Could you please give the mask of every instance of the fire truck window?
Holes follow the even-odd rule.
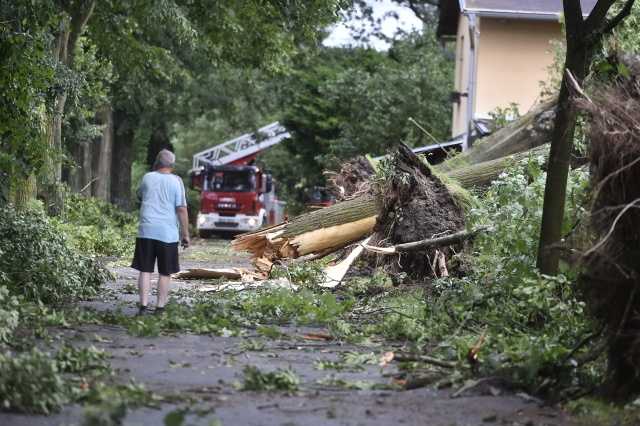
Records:
[[[246,172],[240,172],[227,171],[220,173],[215,173],[212,180],[213,182],[213,190],[219,192],[249,192],[255,190],[256,178],[254,173]]]

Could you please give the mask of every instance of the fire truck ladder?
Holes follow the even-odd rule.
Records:
[[[286,128],[278,122],[274,122],[257,130],[255,133],[248,133],[231,140],[195,154],[193,158],[193,169],[208,165],[225,165],[252,155],[267,148],[277,144],[291,136]]]

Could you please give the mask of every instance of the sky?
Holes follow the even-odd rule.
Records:
[[[387,17],[382,20],[382,30],[384,34],[391,37],[399,27],[406,32],[422,28],[422,23],[409,8],[399,6],[391,0],[366,0],[373,8],[374,18],[383,18],[388,12],[395,12],[398,16],[398,20],[394,17]],[[322,42],[326,46],[330,46],[334,47],[347,46],[356,44],[356,40],[351,37],[348,27],[343,22],[334,26],[328,37]],[[371,40],[369,44],[374,48],[378,50],[386,50],[390,46],[384,41],[376,38]],[[350,23],[360,24],[357,20]]]

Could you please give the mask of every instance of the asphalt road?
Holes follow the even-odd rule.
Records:
[[[320,329],[282,327],[281,331],[287,338],[274,340],[249,332],[245,337],[230,337],[184,334],[151,338],[132,337],[122,328],[117,326],[88,325],[77,328],[50,331],[62,341],[76,345],[94,345],[111,353],[110,363],[116,372],[116,380],[126,383],[132,379],[158,394],[176,396],[176,402],[164,402],[157,408],[129,409],[124,425],[163,425],[165,416],[173,410],[190,407],[184,425],[306,425],[459,425],[555,425],[572,424],[567,415],[556,409],[544,407],[524,396],[502,392],[480,390],[452,398],[455,389],[436,390],[427,388],[406,391],[392,390],[353,390],[322,384],[329,376],[351,382],[388,384],[395,370],[394,366],[367,365],[363,371],[350,372],[318,370],[315,365],[318,360],[337,360],[342,352],[380,353],[380,347],[346,345],[333,341],[310,341],[302,339],[302,335],[311,331],[324,332]],[[276,392],[241,392],[236,385],[242,378],[242,370],[247,365],[256,366],[265,371],[291,367],[301,379],[300,391],[292,395]],[[230,253],[227,240],[212,240],[198,243],[188,251],[183,261],[184,267],[246,265],[248,259]],[[132,289],[136,281],[136,272],[128,267],[114,267],[118,279],[108,285],[111,297],[107,300],[87,303],[93,308],[106,310],[119,308],[134,315],[136,296]],[[84,417],[83,408],[72,404],[56,415],[40,416],[0,413],[0,426],[81,425]],[[261,351],[244,350],[242,342],[250,338],[264,345]],[[197,282],[176,283],[176,288],[188,288],[201,284]],[[187,403],[178,399],[190,396],[195,402]]]

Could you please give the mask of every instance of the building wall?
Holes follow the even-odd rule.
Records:
[[[481,18],[479,24],[480,36],[477,63],[477,77],[478,81],[475,105],[475,117],[488,117],[488,113],[499,107],[505,107],[512,103],[517,103],[522,114],[527,111],[539,100],[541,88],[540,83],[548,79],[548,68],[553,62],[551,40],[562,38],[560,23],[545,21],[511,20],[488,18]]]
[[[469,65],[470,57],[469,24],[468,19],[465,15],[460,15],[456,40],[456,54],[454,91],[462,93],[468,91]],[[466,131],[467,115],[467,97],[461,97],[459,102],[453,104],[452,129],[452,136],[456,136]]]
[[[539,98],[541,88],[539,83],[548,79],[548,68],[553,62],[551,40],[562,38],[560,24],[556,22],[512,19],[477,18],[478,31],[476,80],[477,80],[474,117],[485,118],[498,107],[506,107],[513,103],[517,103],[521,113],[528,111]],[[469,69],[470,63],[469,22],[466,16],[460,15],[456,44],[455,91],[468,92]],[[460,102],[453,104],[452,137],[467,131],[467,98],[463,97]]]

